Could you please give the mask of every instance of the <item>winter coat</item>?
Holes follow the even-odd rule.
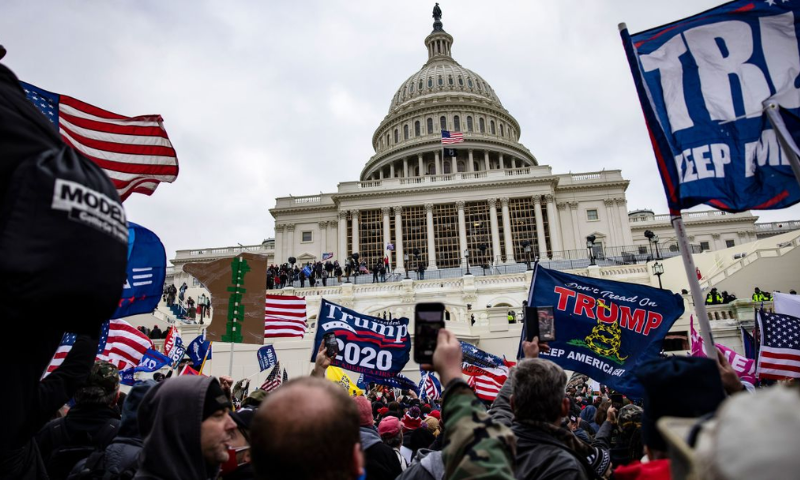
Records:
[[[136,479],[156,479],[171,480],[216,478],[219,468],[209,469],[203,457],[200,443],[203,408],[206,392],[214,379],[210,377],[180,376],[159,383],[148,392],[138,410],[138,423],[144,442]]]
[[[413,464],[408,467],[396,480],[440,480],[444,479],[445,469],[441,451],[437,451],[426,449],[420,449],[415,457]]]
[[[360,431],[361,443],[365,459],[365,467],[367,478],[371,480],[376,479],[395,480],[402,472],[399,461],[393,448],[382,442],[377,430],[373,427],[365,427],[361,426]]]

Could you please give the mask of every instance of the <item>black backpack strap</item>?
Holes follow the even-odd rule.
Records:
[[[105,448],[116,436],[119,430],[120,420],[115,418],[110,418],[105,424],[97,433],[92,440],[94,444],[100,448]]]
[[[64,416],[52,421],[49,427],[49,431],[51,452],[50,455],[59,447],[68,444],[70,440],[70,438],[66,431],[65,420]]]

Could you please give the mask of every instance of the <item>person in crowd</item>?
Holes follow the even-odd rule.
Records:
[[[508,323],[511,324],[516,323],[516,317],[514,311],[510,311],[512,310],[508,311],[507,316]]]
[[[728,304],[736,300],[737,300],[737,298],[735,294],[730,294],[726,291],[723,291],[722,293],[723,301],[722,299],[723,304]]]
[[[222,465],[220,478],[224,480],[249,480],[255,478],[251,463],[250,440],[250,430],[255,413],[255,409],[251,408],[243,408],[234,412],[230,412],[230,416],[236,424],[237,428],[232,433],[233,438],[228,444],[228,448],[229,460]]]
[[[268,392],[260,389],[256,389],[247,396],[247,397],[242,400],[242,408],[248,408],[257,409],[266,397]]]
[[[755,287],[754,292],[752,296],[752,301],[757,302],[771,301],[772,300],[771,295],[767,292],[762,292],[759,287]]]
[[[644,454],[644,446],[642,442],[641,431],[643,412],[642,407],[633,404],[629,404],[622,407],[618,413],[616,423],[611,437],[610,450],[612,465],[615,470],[618,466],[629,464],[642,458]]]
[[[306,269],[302,269],[299,273],[298,276],[299,274],[300,287],[303,288],[305,287],[305,284],[307,277],[305,270]]]
[[[372,283],[376,283],[379,282],[379,275],[380,269],[382,265],[382,262],[376,262],[372,269],[373,278]]]
[[[65,417],[51,421],[36,434],[36,441],[50,479],[63,479],[67,477],[77,462],[88,457],[96,449],[105,449],[117,434],[120,426],[120,415],[115,407],[118,399],[120,381],[118,368],[106,361],[99,361],[93,365],[85,384],[74,393],[75,406],[70,409]]]
[[[327,286],[327,281],[329,274],[327,270],[323,269],[321,273],[321,275],[322,283],[323,287]]]
[[[400,466],[401,471],[405,471],[408,467],[408,463],[404,456],[400,453],[400,447],[402,446],[403,436],[401,425],[399,419],[393,416],[387,416],[381,420],[378,427],[378,432],[383,442],[391,448]]]
[[[153,329],[149,332],[149,338],[154,339],[160,339],[162,335],[162,332],[158,325],[154,325]]]
[[[418,279],[420,280],[424,280],[424,278],[425,266],[421,263],[420,262],[417,268],[418,275]]]
[[[96,450],[84,460],[79,461],[73,469],[67,480],[77,480],[83,478],[133,478],[138,468],[138,461],[143,441],[138,425],[138,409],[146,393],[157,383],[153,380],[147,380],[133,387],[126,397],[122,407],[121,419],[117,435],[106,448]]]
[[[385,266],[383,262],[379,262],[378,271],[379,271],[380,281],[383,283],[387,282],[386,281],[386,275],[387,271]]]
[[[394,480],[402,471],[400,463],[397,459],[393,449],[382,441],[377,429],[375,428],[372,413],[372,409],[369,400],[362,395],[354,398],[359,414],[360,442],[364,457],[364,464],[367,478],[374,479]]]
[[[336,277],[338,283],[341,284],[341,279],[343,272],[342,273],[342,268],[337,260],[334,263],[334,274]]]
[[[139,409],[139,427],[144,440],[138,471],[135,478],[168,480],[216,478],[222,464],[230,459],[227,447],[232,440],[237,425],[230,415],[231,403],[217,380],[213,377],[195,376],[180,376],[161,382],[147,393]]]
[[[180,302],[183,303],[185,297],[185,293],[188,288],[188,285],[184,281],[179,289],[179,293],[178,297]]]
[[[168,286],[167,305],[169,306],[173,305],[175,302],[176,297],[177,293],[177,290],[174,284],[170,284],[169,288]]]
[[[404,433],[409,434],[413,431],[420,428],[422,422],[421,415],[421,409],[417,406],[411,406],[405,414],[401,421],[402,426]]]
[[[717,305],[723,303],[723,297],[718,291],[716,287],[715,287],[707,294],[705,302],[708,305]]]
[[[587,405],[580,411],[580,417],[589,427],[582,427],[591,435],[595,435],[599,429],[599,425],[594,423],[595,419],[595,415],[597,411],[596,407],[592,405]]]
[[[196,316],[196,304],[194,299],[190,296],[189,296],[186,303],[187,313],[188,317],[193,321],[195,320]]]
[[[283,267],[280,271],[280,284],[281,284],[280,288],[284,288],[289,285],[288,284],[288,278],[289,280],[287,269]]]
[[[571,400],[564,395],[567,380],[565,372],[557,365],[550,361],[537,358],[541,347],[550,350],[545,344],[539,345],[537,338],[532,342],[523,341],[524,358],[512,371],[493,404],[490,413],[495,420],[510,426],[517,438],[516,479],[537,478],[582,479],[594,478],[595,474],[606,477],[610,470],[610,457],[607,450],[591,446],[581,441],[568,430],[561,428],[562,419],[570,413]]]
[[[429,416],[424,419],[424,423],[427,429],[432,433],[434,437],[438,437],[441,432],[440,423],[438,419],[432,416]]]

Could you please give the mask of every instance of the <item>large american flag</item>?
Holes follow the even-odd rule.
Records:
[[[267,294],[265,304],[265,329],[264,338],[285,337],[303,337],[306,331],[307,326],[307,322],[306,302],[304,297],[284,295],[271,295]]]
[[[273,369],[267,377],[265,381],[261,386],[260,389],[269,392],[277,388],[282,384],[283,378],[281,375],[281,371],[280,362],[277,362]]]
[[[771,313],[761,310],[758,314],[760,337],[760,348],[758,354],[757,374],[762,378],[775,379],[800,378],[800,318],[788,315]]]
[[[64,141],[100,166],[113,182],[123,201],[133,192],[151,195],[160,182],[172,183],[178,175],[178,163],[176,153],[163,126],[163,120],[160,115],[149,115],[126,117],[104,110],[68,96],[49,92],[27,83],[21,82],[28,98],[55,126]]]
[[[507,373],[501,376],[486,374],[473,376],[469,376],[467,382],[470,387],[474,390],[477,397],[484,401],[493,402],[496,398],[500,390],[507,379]]]
[[[442,145],[447,145],[460,143],[464,142],[463,132],[450,131],[442,130],[441,133],[441,141]]]
[[[442,388],[441,384],[432,372],[421,372],[422,377],[418,389],[420,398],[424,400],[430,401],[441,398]]]
[[[123,320],[118,319],[109,321],[103,323],[96,357],[96,361],[104,360],[112,363],[121,370],[137,366],[148,349],[153,347],[152,341],[144,334]],[[60,366],[76,341],[76,334],[70,333],[65,333],[59,346],[45,373],[50,373]]]

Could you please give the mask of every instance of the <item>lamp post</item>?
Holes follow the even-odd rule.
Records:
[[[596,239],[595,235],[590,235],[586,237],[587,242],[586,245],[588,250],[590,262],[590,266],[596,266],[594,252],[593,246],[594,248],[594,243]]]
[[[464,252],[464,256],[466,263],[467,270],[466,275],[471,275],[471,273],[469,267],[470,267],[469,262],[469,249],[465,249]]]
[[[409,265],[409,257],[408,253],[405,253],[404,256],[405,276],[406,279],[409,279],[409,273],[408,275]]]
[[[659,289],[663,289],[661,278],[661,276],[664,272],[664,267],[662,263],[656,262],[652,265],[653,274],[657,276],[658,277],[659,285]]]
[[[653,258],[653,252],[652,245],[654,236],[656,238],[658,237],[650,230],[645,230],[644,235],[648,240],[648,244],[650,252],[650,257]]]
[[[488,245],[484,243],[478,245],[478,247],[481,251],[481,265],[483,272],[484,277],[485,275],[485,269],[486,265],[483,261],[484,256],[485,258],[485,253],[488,248]]]
[[[531,246],[531,242],[527,241],[526,241],[522,243],[526,257],[527,270],[531,270],[530,259]]]
[[[653,242],[655,246],[656,258],[656,259],[660,260],[661,258],[659,249],[658,245],[659,239],[658,235],[654,235],[652,239]]]

